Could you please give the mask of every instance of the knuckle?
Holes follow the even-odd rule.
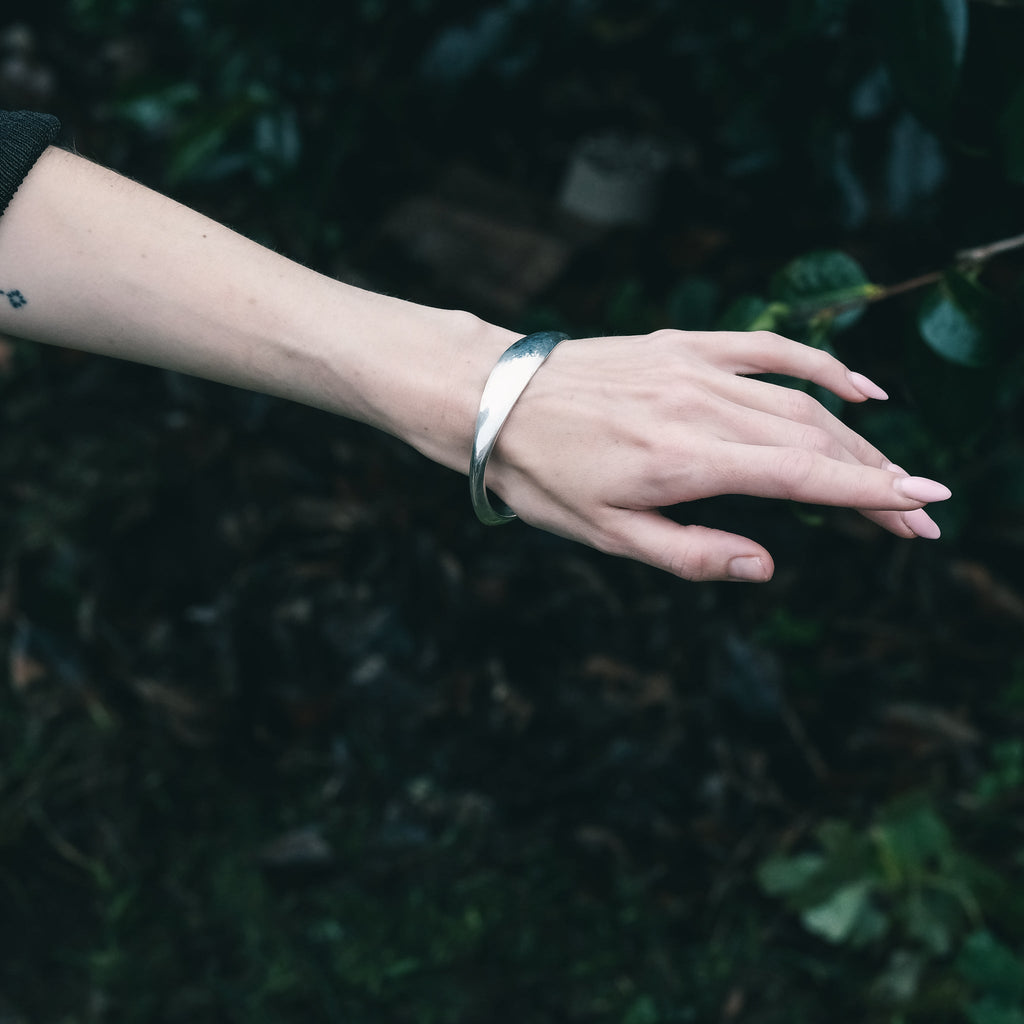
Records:
[[[813,425],[802,428],[800,440],[802,447],[808,450],[833,457],[839,457],[841,450],[839,444],[828,432],[822,428]]]
[[[792,498],[799,496],[813,475],[816,467],[817,453],[809,449],[803,448],[792,448],[784,451],[780,457],[779,470],[782,487],[787,497]]]
[[[683,336],[683,332],[677,329],[671,328],[660,328],[650,333],[649,337],[653,340],[666,343],[674,343],[679,341]]]
[[[812,377],[822,383],[831,382],[836,383],[845,378],[845,366],[838,358],[826,351],[819,349],[807,347],[806,356],[808,377]]]
[[[751,333],[751,339],[757,348],[766,350],[770,349],[789,348],[794,344],[792,340],[769,330],[761,329]]]
[[[676,548],[666,554],[663,563],[667,571],[678,577],[696,582],[704,581],[712,577],[710,562],[707,552],[701,547],[688,546],[680,549]]]
[[[815,348],[810,350],[813,354],[812,358],[816,359],[822,369],[827,372],[845,372],[845,366],[839,358],[827,351]]]
[[[648,487],[660,488],[669,482],[673,477],[679,454],[665,437],[657,436],[647,439],[641,458],[636,462],[637,479]]]
[[[788,393],[784,401],[784,412],[791,419],[806,422],[816,420],[822,407],[818,401],[806,392],[794,389],[788,389]]]
[[[700,543],[660,543],[652,545],[638,542],[630,529],[621,522],[614,521],[606,524],[599,524],[589,541],[596,549],[607,555],[632,559],[660,568],[679,578],[697,582],[718,578],[715,572],[715,566],[709,552]]]
[[[604,523],[599,522],[594,525],[592,534],[588,538],[588,543],[601,553],[617,557],[635,557],[635,544],[629,534],[623,531],[620,526],[613,522]]]

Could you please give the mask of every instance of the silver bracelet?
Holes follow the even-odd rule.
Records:
[[[476,516],[486,525],[503,525],[518,517],[504,502],[497,501],[497,508],[490,503],[485,483],[486,466],[498,436],[511,410],[536,372],[557,345],[568,338],[567,334],[554,331],[532,333],[512,344],[501,356],[492,370],[484,387],[477,419],[469,475],[470,496]]]

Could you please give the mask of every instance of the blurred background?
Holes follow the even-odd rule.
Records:
[[[1024,644],[1021,236],[1024,225],[1024,8],[1009,0],[735,0],[728,4],[514,0],[254,4],[228,0],[41,0],[0,14],[0,107],[58,114],[65,144],[326,273],[431,304],[463,307],[516,330],[563,329],[575,335],[764,326],[832,350],[892,393],[888,404],[837,411],[899,463],[952,485],[940,543],[898,541],[849,512],[725,498],[677,514],[749,533],[774,551],[778,574],[764,587],[687,583],[525,529],[489,530],[475,523],[463,480],[373,432],[305,408],[171,374],[11,341],[0,347],[0,655],[8,667],[0,686],[0,1022],[624,1022],[1024,1022]]]

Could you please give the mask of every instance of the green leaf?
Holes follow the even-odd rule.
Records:
[[[1000,334],[994,299],[979,285],[963,274],[955,271],[946,274],[942,281],[927,292],[918,311],[917,325],[922,337],[930,348],[942,358],[962,366],[976,368],[990,365],[999,346]]]
[[[805,886],[822,868],[824,859],[820,854],[806,853],[790,857],[776,857],[763,862],[758,869],[758,880],[762,889],[767,895],[778,896],[794,893]]]
[[[945,824],[927,803],[912,801],[898,804],[888,810],[873,832],[889,881],[900,882],[918,878],[937,861],[944,862],[952,852],[952,839]]]
[[[643,995],[636,998],[629,1007],[623,1019],[623,1024],[655,1024],[662,1019],[655,1002],[649,995]]]
[[[948,173],[948,166],[943,147],[937,135],[927,129],[920,120],[907,111],[892,124],[885,171],[885,188],[888,210],[897,217],[904,217],[924,199],[937,191]]]
[[[828,323],[822,323],[819,311],[826,307],[848,303],[869,297],[878,290],[869,280],[857,261],[845,253],[837,250],[821,250],[808,253],[790,262],[773,277],[770,292],[771,298],[788,305],[792,318],[815,322],[815,326],[843,329],[851,325],[861,315],[862,307],[856,306],[828,316]]]
[[[956,92],[967,43],[969,19],[968,0],[875,0],[876,22],[883,54],[892,79],[912,111],[928,123],[941,125],[947,122]]]
[[[1018,1003],[1024,999],[1024,961],[987,931],[976,931],[967,938],[956,961],[956,967],[959,974],[981,994],[995,998],[1004,1003]]]
[[[732,302],[720,317],[716,325],[716,330],[727,331],[748,331],[756,329],[770,330],[774,325],[774,318],[770,311],[769,303],[763,297],[752,295],[742,295]],[[755,324],[762,325],[755,328]]]
[[[1017,1007],[1009,1007],[995,1001],[987,999],[969,1005],[966,1009],[966,1016],[969,1024],[1024,1024],[1024,1010]]]
[[[883,938],[889,930],[890,921],[888,917],[870,902],[862,910],[850,934],[848,940],[851,946],[858,948],[863,948]]]
[[[919,990],[922,975],[926,966],[926,959],[919,951],[907,949],[896,949],[892,953],[885,969],[872,986],[872,994],[890,1003],[903,1003],[913,998]]]
[[[914,889],[909,895],[906,905],[906,933],[908,937],[916,940],[926,949],[937,956],[946,956],[951,951],[955,929],[962,924],[963,916],[954,900],[946,894],[929,890]]]
[[[868,880],[861,880],[837,889],[828,900],[805,911],[802,915],[802,921],[808,930],[833,943],[840,943],[849,939],[857,927],[862,916],[871,910],[870,901],[872,883]]]

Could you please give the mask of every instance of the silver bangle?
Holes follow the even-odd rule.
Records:
[[[501,525],[516,519],[517,515],[503,502],[497,501],[497,508],[490,503],[485,483],[486,466],[499,434],[511,410],[536,372],[557,345],[568,338],[567,334],[554,331],[532,333],[512,344],[501,356],[492,370],[484,387],[476,423],[469,475],[470,496],[476,516],[486,525]]]

